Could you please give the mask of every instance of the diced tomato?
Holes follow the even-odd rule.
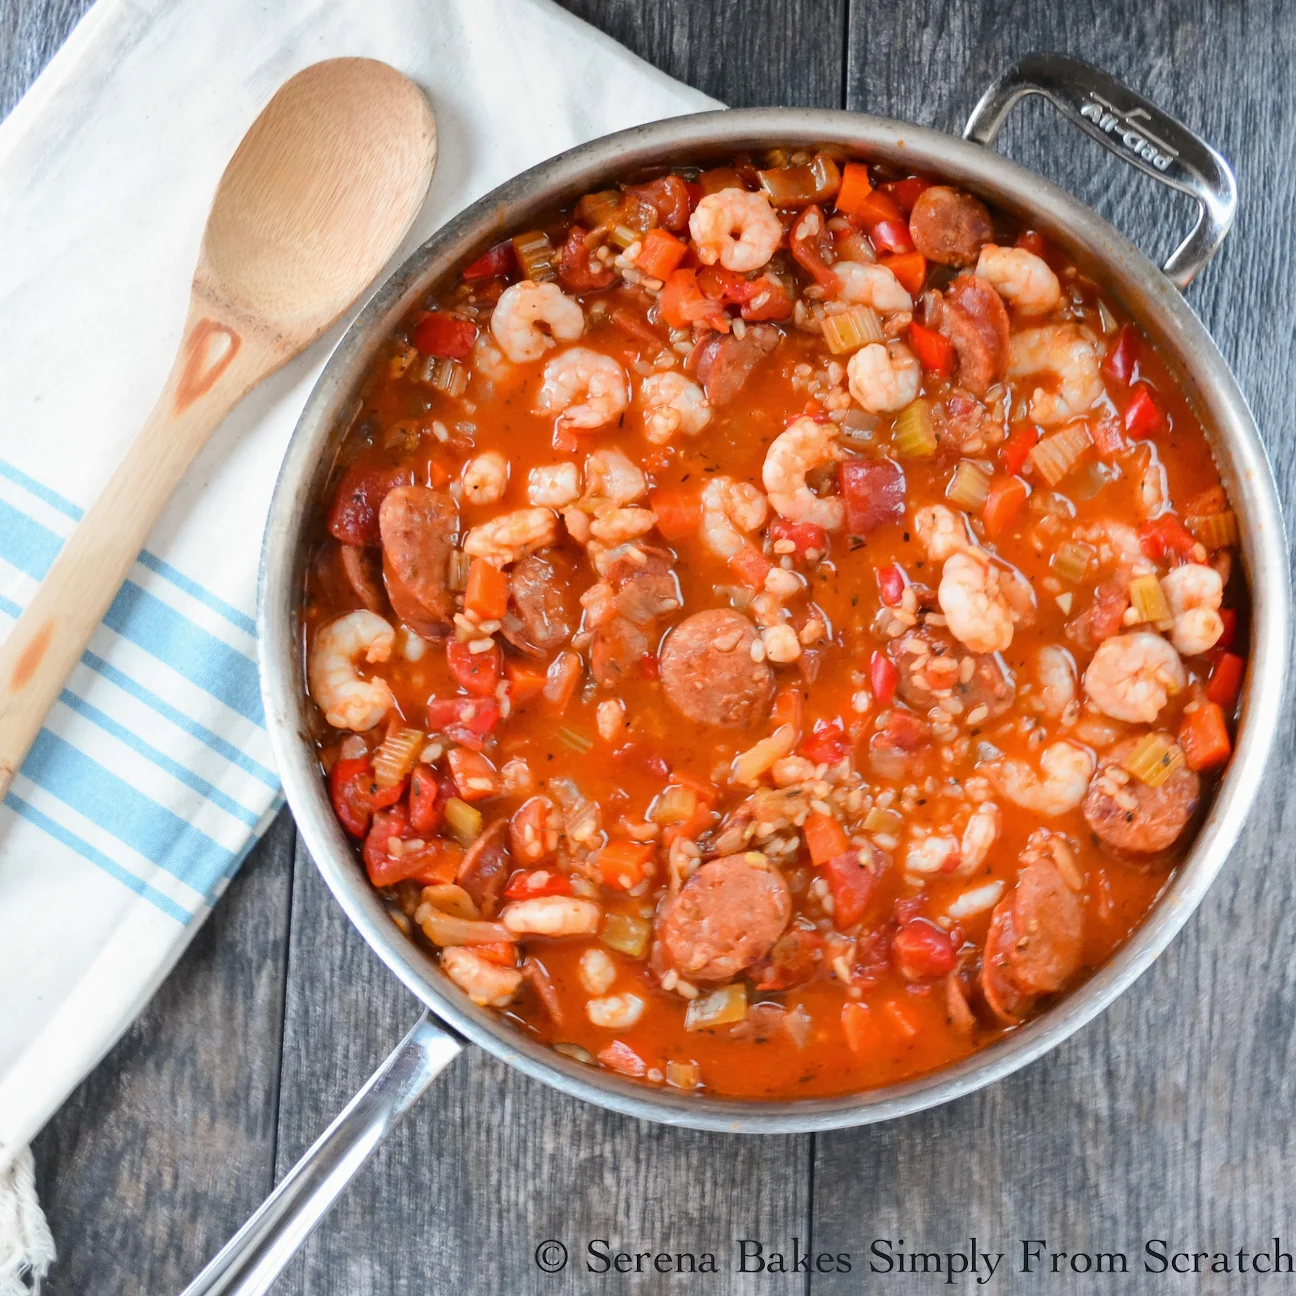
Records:
[[[1245,660],[1238,655],[1225,651],[1218,656],[1212,669],[1206,689],[1206,695],[1210,702],[1214,703],[1226,711],[1231,710],[1239,697],[1245,670]]]
[[[1216,644],[1216,650],[1227,650],[1231,648],[1235,640],[1238,621],[1237,610],[1225,608],[1220,610],[1219,614],[1224,626],[1223,632]]]
[[[835,201],[836,210],[853,219],[863,203],[872,191],[866,165],[858,162],[850,162],[843,165],[841,182]]]
[[[792,315],[795,303],[783,281],[767,273],[752,281],[757,287],[756,291],[748,294],[747,298],[740,306],[740,315],[746,321],[753,322],[785,320]]]
[[[672,272],[665,282],[659,297],[659,308],[662,319],[672,328],[687,328],[698,322],[703,322],[727,332],[728,324],[722,307],[703,293],[697,284],[697,270],[682,268]]]
[[[434,311],[423,314],[410,329],[410,340],[419,352],[425,355],[462,360],[470,356],[478,331],[476,325],[441,311]]]
[[[926,280],[927,270],[927,260],[921,252],[913,251],[906,253],[882,257],[880,261],[882,265],[891,270],[903,287],[913,296],[921,294]]]
[[[701,518],[701,507],[700,496],[697,492],[683,488],[653,490],[649,497],[649,506],[656,517],[658,531],[668,540],[681,540],[697,534]]]
[[[784,725],[791,725],[799,738],[802,727],[803,699],[801,691],[795,687],[789,685],[780,689],[775,697],[770,718],[770,728],[774,730]]]
[[[1041,429],[1033,423],[1019,422],[1014,424],[1010,433],[1000,450],[1000,458],[1007,473],[1013,476],[1020,474],[1031,451],[1041,438]]]
[[[509,967],[516,967],[517,947],[513,942],[500,941],[487,943],[477,944],[467,947],[480,958],[486,961],[500,966]]]
[[[885,653],[875,649],[870,659],[869,672],[871,690],[879,707],[888,707],[894,698],[899,678],[897,667]]]
[[[748,975],[755,989],[765,992],[787,990],[804,983],[814,975],[820,961],[824,940],[818,930],[809,930],[795,925],[788,928],[775,944],[768,956],[749,969]]]
[[[366,468],[356,462],[348,468],[337,486],[327,519],[327,528],[332,535],[344,544],[356,546],[375,546],[380,543],[379,510],[383,500],[402,475],[398,470],[387,468]]]
[[[833,922],[839,930],[846,931],[862,920],[874,895],[879,874],[861,859],[861,852],[867,859],[868,851],[849,850],[829,861],[822,867],[834,903]]]
[[[942,334],[913,321],[908,328],[909,339],[913,350],[924,370],[948,376],[954,372],[956,353],[953,343]]]
[[[516,267],[516,256],[511,239],[494,246],[485,254],[467,266],[462,273],[462,278],[467,281],[480,280],[510,274]]]
[[[867,536],[884,524],[898,522],[905,516],[906,484],[903,468],[893,460],[853,457],[842,461],[839,467],[839,486],[844,504],[848,533],[857,536]]]
[[[899,604],[903,596],[905,585],[904,575],[896,565],[889,565],[876,570],[876,577],[882,602],[888,606],[895,606]]]
[[[370,879],[374,886],[384,887],[410,876],[422,867],[423,862],[414,852],[409,856],[395,856],[390,853],[389,846],[394,839],[414,840],[408,815],[404,806],[396,806],[375,814],[363,847],[363,856]]]
[[[556,269],[561,284],[570,292],[589,292],[609,287],[618,276],[618,271],[613,267],[594,260],[587,230],[577,224],[572,224],[568,236],[558,255]]]
[[[824,288],[836,293],[842,284],[826,258],[833,248],[833,240],[820,205],[812,204],[803,211],[793,225],[789,234],[789,247],[795,260]]]
[[[412,829],[421,836],[428,837],[437,831],[444,819],[444,805],[455,792],[452,780],[438,776],[431,766],[419,763],[411,774],[409,790],[409,818]]]
[[[1174,515],[1167,513],[1152,521],[1143,523],[1138,529],[1140,546],[1145,555],[1155,561],[1164,561],[1169,554],[1185,557],[1191,554],[1198,542]]]
[[[983,508],[983,517],[988,535],[993,538],[1002,535],[1016,518],[1025,505],[1028,497],[1028,488],[1020,478],[1013,476],[994,480]]]
[[[459,685],[473,696],[485,698],[494,696],[502,674],[502,653],[498,645],[494,643],[484,652],[474,653],[468,643],[450,639],[447,643],[447,660],[451,673]]]
[[[910,214],[919,197],[926,189],[931,187],[931,182],[918,177],[910,177],[887,186],[888,190],[895,198],[905,215]]]
[[[1131,398],[1125,409],[1123,419],[1125,430],[1134,439],[1142,439],[1154,433],[1164,425],[1164,416],[1150,388],[1142,382],[1133,385]]]
[[[664,345],[666,340],[660,331],[654,328],[637,312],[624,307],[618,307],[612,310],[609,317],[614,324],[638,340],[657,347]]]
[[[1120,328],[1115,341],[1109,349],[1102,363],[1102,371],[1108,377],[1124,385],[1129,385],[1133,380],[1135,369],[1140,356],[1141,346],[1138,331],[1132,324],[1126,323]]]
[[[1113,413],[1105,412],[1097,417],[1091,425],[1091,431],[1095,447],[1101,456],[1111,458],[1124,452],[1129,447],[1120,421]]]
[[[602,1065],[621,1074],[634,1078],[641,1078],[646,1074],[647,1064],[635,1051],[622,1041],[616,1040],[599,1051],[596,1058]]]
[[[808,816],[803,826],[803,832],[812,863],[816,866],[821,866],[849,849],[849,842],[846,833],[837,819],[830,815],[815,812]]]
[[[491,761],[479,752],[465,747],[455,747],[446,755],[458,798],[470,803],[497,795],[501,786],[498,773]]]
[[[462,745],[480,749],[485,738],[491,733],[501,716],[499,704],[494,698],[429,698],[426,710],[426,720],[429,731],[441,733]]]
[[[768,534],[775,547],[774,551],[777,556],[785,552],[779,548],[780,542],[793,545],[792,553],[797,561],[820,560],[828,551],[828,536],[824,528],[812,523],[797,523],[777,516],[768,524]]]
[[[368,831],[374,808],[368,794],[373,782],[373,770],[368,756],[354,759],[341,759],[336,762],[329,774],[329,789],[335,813],[347,832],[357,838],[363,838]]]
[[[810,734],[801,745],[801,754],[817,764],[821,763],[834,764],[841,760],[849,753],[851,745],[842,725],[834,721],[817,720]]]
[[[953,970],[956,960],[956,953],[949,935],[927,919],[917,918],[906,923],[895,933],[892,943],[892,955],[897,971],[907,981],[919,981],[940,977]]]
[[[1200,771],[1224,764],[1231,754],[1231,744],[1222,708],[1214,702],[1204,702],[1193,711],[1185,715],[1178,736],[1179,743],[1184,752],[1185,762],[1191,770]]]
[[[662,229],[652,229],[645,234],[635,264],[645,275],[664,280],[678,268],[688,249],[686,244],[672,234]]]
[[[1019,235],[1015,242],[1015,246],[1026,250],[1043,259],[1048,261],[1053,254],[1052,247],[1041,233],[1034,230],[1026,230]]]
[[[503,891],[504,899],[515,900],[560,895],[568,896],[574,894],[568,877],[554,870],[542,868],[531,870],[517,870],[512,873]]]
[[[904,224],[904,214],[897,200],[888,192],[874,189],[865,196],[850,214],[852,222],[869,231],[879,224],[886,222]]]
[[[905,254],[914,251],[914,246],[907,223],[902,220],[886,220],[873,225],[868,234],[879,253]]]
[[[773,566],[767,557],[752,544],[747,543],[728,560],[729,567],[744,584],[754,589],[763,589],[765,578]]]
[[[473,613],[479,621],[496,620],[504,616],[507,610],[509,594],[509,580],[501,568],[482,558],[472,558],[469,568],[464,599],[465,610]]]
[[[643,184],[626,187],[626,192],[647,202],[656,210],[659,221],[667,230],[680,231],[687,223],[692,204],[689,185],[680,176],[666,175]]]
[[[628,891],[641,883],[647,875],[649,864],[653,857],[655,848],[652,844],[627,841],[613,841],[599,851],[596,861],[602,885],[607,889]]]

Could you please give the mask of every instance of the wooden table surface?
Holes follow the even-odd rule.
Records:
[[[1295,1245],[1296,906],[1289,863],[1296,834],[1293,741],[1288,731],[1239,846],[1197,915],[1133,992],[1043,1061],[968,1099],[881,1127],[821,1135],[759,1138],[680,1132],[619,1117],[559,1095],[470,1049],[390,1140],[288,1270],[280,1289],[322,1295],[660,1290],[857,1292],[887,1281],[866,1273],[873,1238],[939,1253],[968,1245],[1009,1253],[993,1291],[1098,1291],[1092,1278],[1016,1273],[1021,1239],[1045,1239],[1053,1250],[1130,1252],[1132,1273],[1120,1290],[1162,1290],[1139,1272],[1143,1239],[1160,1236],[1182,1251],[1256,1249],[1277,1234]],[[48,1293],[164,1293],[180,1289],[291,1165],[415,1019],[417,1007],[351,929],[304,854],[286,812],[248,862],[153,1003],[36,1141],[39,1187],[61,1254]],[[733,105],[794,104],[863,109],[956,132],[989,80],[1017,57],[1035,49],[1069,51],[1107,68],[1198,129],[1233,161],[1241,193],[1240,216],[1222,254],[1188,293],[1252,402],[1289,508],[1296,485],[1293,456],[1296,176],[1296,7],[1279,0],[1079,0],[1045,5],[1016,0],[566,0],[567,6],[664,70]],[[1035,101],[1016,110],[1000,147],[1096,206],[1144,248],[1162,257],[1186,230],[1189,204],[1114,161]],[[71,29],[85,0],[0,0],[0,114],[8,110]],[[597,1237],[624,1251],[716,1252],[722,1272],[702,1280],[602,1276],[585,1271],[584,1245]],[[853,1274],[802,1276],[734,1273],[736,1239],[854,1255]],[[532,1256],[543,1239],[563,1240],[574,1260],[558,1277],[539,1272]],[[1251,1280],[1203,1277],[1194,1290],[1250,1290]],[[914,1290],[937,1290],[943,1276],[909,1279]]]

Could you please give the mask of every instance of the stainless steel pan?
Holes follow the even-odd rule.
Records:
[[[1053,54],[1025,58],[988,89],[959,139],[923,127],[840,111],[769,109],[714,112],[653,123],[594,141],[535,167],[480,200],[437,233],[376,292],[338,346],[310,397],[286,454],[269,517],[262,558],[259,627],[263,696],[276,758],[298,827],[327,884],[364,939],[428,1009],[380,1070],[188,1292],[263,1292],[392,1125],[469,1041],[563,1092],[633,1116],[675,1125],[740,1132],[801,1132],[882,1121],[956,1098],[997,1080],[1056,1046],[1106,1007],[1152,963],[1196,908],[1237,839],[1272,748],[1285,689],[1289,596],[1286,544],[1274,482],[1254,421],[1228,367],[1181,292],[1217,250],[1235,214],[1236,186],[1225,160],[1191,131],[1115,80],[1086,64]],[[927,1077],[858,1095],[801,1101],[751,1103],[649,1089],[541,1047],[469,1001],[391,921],[363,874],[331,808],[310,736],[299,613],[309,537],[363,372],[378,345],[419,298],[508,229],[525,228],[534,216],[642,167],[690,162],[746,150],[827,143],[863,157],[940,176],[981,196],[1043,231],[1111,292],[1149,334],[1200,412],[1241,525],[1243,557],[1253,597],[1249,676],[1237,750],[1194,846],[1151,916],[1112,961],[1057,1006],[987,1050]],[[1197,201],[1197,224],[1160,270],[1104,220],[1048,181],[994,153],[989,146],[1015,101],[1038,93],[1117,156]]]

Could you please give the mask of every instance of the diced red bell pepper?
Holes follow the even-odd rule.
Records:
[[[905,585],[904,575],[896,565],[889,565],[876,570],[876,577],[882,602],[888,606],[895,606],[899,604],[903,596]]]
[[[762,275],[752,282],[756,287],[756,291],[749,293],[746,300],[740,304],[740,315],[746,321],[753,322],[786,320],[792,315],[795,303],[783,281],[771,275]]]
[[[1225,764],[1231,753],[1231,743],[1222,708],[1217,703],[1207,701],[1201,704],[1193,711],[1185,715],[1178,736],[1179,743],[1184,752],[1185,762],[1191,770],[1199,771]]]
[[[429,837],[438,830],[444,819],[444,804],[456,793],[452,781],[448,778],[439,777],[431,766],[419,763],[411,773],[409,789],[409,818],[412,829],[422,837]]]
[[[877,225],[885,222],[904,223],[904,213],[895,197],[884,190],[874,189],[867,194],[850,214],[852,223],[870,231]]]
[[[501,785],[498,772],[490,760],[479,752],[461,746],[450,749],[447,758],[457,797],[462,800],[470,803],[497,795]]]
[[[1115,341],[1109,349],[1102,363],[1102,371],[1107,377],[1127,386],[1133,381],[1135,369],[1140,357],[1141,345],[1138,332],[1132,324],[1128,323],[1121,326]]]
[[[459,319],[442,311],[434,311],[423,314],[410,329],[410,341],[421,354],[464,361],[470,356],[478,331],[477,326],[466,320]]]
[[[956,952],[948,934],[925,918],[915,918],[901,926],[892,939],[892,955],[897,971],[907,981],[919,981],[941,977],[953,970],[956,962]]]
[[[789,234],[789,247],[795,260],[824,288],[834,292],[840,290],[841,282],[827,260],[827,255],[833,248],[833,240],[820,205],[812,204],[803,211],[793,225]]]
[[[418,852],[397,856],[391,854],[389,848],[393,839],[415,840],[405,806],[399,805],[375,814],[372,825],[365,839],[363,856],[371,882],[378,887],[389,886],[420,871],[426,863]]]
[[[911,295],[916,297],[921,294],[926,280],[927,270],[927,259],[922,253],[915,251],[880,258],[880,264],[890,270],[901,284]]]
[[[818,720],[800,748],[801,754],[815,763],[834,764],[841,760],[849,753],[851,745],[842,725],[834,721]]]
[[[899,676],[897,667],[885,653],[875,650],[870,659],[869,670],[870,686],[878,707],[887,707],[893,701],[898,683]]]
[[[467,281],[474,281],[507,275],[516,269],[516,256],[511,239],[496,245],[481,257],[469,264],[462,273],[462,278]]]
[[[447,642],[447,662],[452,675],[460,686],[471,695],[482,698],[493,697],[501,679],[503,659],[499,645],[494,643],[486,651],[474,653],[468,643],[452,639]]]
[[[363,838],[368,831],[373,812],[373,806],[368,794],[373,781],[373,770],[368,756],[354,759],[341,759],[336,762],[329,774],[329,788],[335,814],[348,833],[357,838]]]
[[[495,698],[430,698],[425,712],[428,730],[441,733],[462,745],[479,749],[500,719],[500,707]]]
[[[1145,555],[1154,561],[1163,561],[1171,554],[1183,557],[1190,555],[1198,542],[1174,515],[1167,513],[1154,520],[1142,524],[1138,529],[1140,546]]]
[[[1037,425],[1025,422],[1018,422],[1013,425],[1010,433],[1000,450],[1000,457],[1006,471],[1013,476],[1019,475],[1031,451],[1042,435],[1041,430]]]
[[[931,182],[919,177],[909,177],[891,184],[886,188],[893,195],[905,215],[910,214],[919,197],[926,189],[931,187]]]
[[[1134,439],[1142,439],[1151,435],[1162,427],[1165,421],[1164,416],[1150,388],[1141,382],[1134,385],[1129,403],[1125,407],[1123,421],[1126,432]]]
[[[828,536],[824,528],[812,523],[798,523],[779,517],[770,522],[767,529],[769,537],[774,544],[774,553],[778,556],[788,551],[779,547],[781,541],[785,545],[789,542],[793,547],[791,552],[797,562],[812,558],[816,562],[828,552]]]
[[[1245,670],[1245,662],[1243,658],[1235,654],[1225,651],[1218,656],[1212,669],[1206,689],[1206,695],[1210,702],[1214,703],[1226,711],[1230,711],[1236,703],[1240,693]]]
[[[345,471],[336,489],[327,519],[327,528],[334,537],[345,544],[361,547],[378,545],[381,541],[378,515],[383,500],[394,487],[402,474],[397,469],[365,467],[356,462]]]
[[[942,334],[913,321],[908,330],[910,344],[924,370],[946,376],[953,374],[956,361],[956,353],[953,343]]]
[[[838,929],[844,931],[854,926],[862,920],[874,895],[879,874],[861,859],[861,854],[868,858],[868,851],[850,850],[830,861],[822,868],[834,903],[833,920]]]
[[[907,222],[900,220],[887,220],[874,225],[869,231],[869,236],[879,253],[904,254],[915,251]]]
[[[839,467],[839,485],[845,508],[847,528],[851,535],[866,536],[884,524],[899,522],[905,514],[906,483],[903,469],[894,460],[853,457],[842,461]]]
[[[569,896],[573,894],[571,883],[568,877],[552,869],[542,868],[530,870],[516,870],[510,876],[503,892],[504,899],[517,900],[558,895]]]

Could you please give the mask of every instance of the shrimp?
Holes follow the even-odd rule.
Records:
[[[844,504],[839,497],[817,497],[806,483],[806,475],[813,468],[834,463],[844,456],[835,439],[835,425],[804,416],[793,421],[771,444],[762,468],[762,479],[771,504],[781,516],[791,521],[816,524],[829,531],[840,530],[844,523]]]
[[[533,467],[529,472],[527,494],[531,506],[561,509],[577,500],[581,494],[581,471],[575,462],[567,462]]]
[[[701,494],[701,536],[711,552],[726,561],[737,553],[746,544],[746,534],[756,531],[764,524],[768,510],[767,500],[755,487],[747,483],[738,483],[728,476],[719,475],[709,479]]]
[[[493,340],[490,334],[484,332],[479,334],[473,349],[471,364],[474,371],[491,382],[503,381],[513,373],[513,366]]]
[[[1029,414],[1030,420],[1045,426],[1058,425],[1085,413],[1103,398],[1105,391],[1101,376],[1099,350],[1091,335],[1075,323],[1048,325],[1012,335],[1009,345],[1008,377],[1018,378],[1046,371],[1056,376],[1059,385],[1055,392],[1038,387],[1031,396]]]
[[[959,840],[951,833],[926,833],[918,828],[914,834],[906,851],[904,868],[907,874],[913,877],[922,877],[951,872],[959,865]]]
[[[1210,566],[1196,563],[1187,563],[1172,570],[1159,582],[1175,620],[1169,638],[1180,654],[1186,657],[1201,654],[1213,647],[1223,633],[1224,623],[1218,612],[1222,599],[1223,583],[1220,573]]]
[[[1136,568],[1147,568],[1148,564],[1136,530],[1130,524],[1109,520],[1079,528],[1076,533],[1077,538],[1096,546],[1100,565],[1114,567],[1126,566]]]
[[[590,1022],[597,1027],[613,1030],[628,1030],[638,1021],[646,1005],[644,999],[632,993],[624,993],[588,1000],[585,1011]]]
[[[870,343],[852,355],[847,365],[849,392],[864,410],[874,413],[897,411],[908,405],[917,397],[921,378],[921,368],[914,354],[900,342]]]
[[[991,563],[984,551],[968,547],[953,554],[946,560],[938,590],[938,600],[952,634],[974,652],[987,653],[1004,651],[1009,647],[1019,615],[1010,601],[1006,587],[1009,576]]]
[[[376,726],[394,705],[394,697],[386,681],[377,677],[365,679],[356,672],[355,661],[363,653],[367,662],[387,662],[395,645],[395,631],[386,620],[369,611],[357,609],[325,625],[317,632],[309,654],[308,673],[310,695],[325,714],[326,721],[335,728],[363,732]]]
[[[765,195],[736,188],[728,188],[702,197],[689,219],[689,228],[699,259],[707,266],[719,261],[724,268],[739,273],[757,270],[767,264],[782,241],[783,227]]]
[[[1088,750],[1063,739],[1043,749],[1039,762],[1043,777],[1022,760],[1002,759],[987,765],[987,772],[1002,794],[1015,804],[1036,814],[1052,817],[1074,810],[1083,800],[1095,767],[1095,758]]]
[[[1040,690],[1039,695],[1044,715],[1056,719],[1062,717],[1076,700],[1077,686],[1076,664],[1070,652],[1061,646],[1049,644],[1039,648],[1036,658],[1036,675]]]
[[[533,507],[502,514],[470,530],[464,542],[463,551],[470,557],[482,557],[500,566],[515,562],[530,552],[553,545],[557,539],[556,515],[549,508]]]
[[[1107,638],[1098,647],[1085,673],[1083,682],[1086,693],[1098,710],[1111,718],[1133,723],[1153,723],[1171,695],[1183,689],[1187,682],[1184,667],[1174,646],[1152,631],[1137,631]]]
[[[491,962],[466,947],[446,947],[441,954],[441,965],[446,974],[480,1006],[504,1007],[511,1002],[521,985],[523,977],[520,971]]]
[[[644,405],[644,430],[646,438],[654,445],[667,445],[678,430],[687,435],[696,435],[711,421],[712,409],[703,389],[676,371],[669,370],[645,377],[640,385],[639,393]]]
[[[1025,315],[1045,314],[1057,307],[1061,300],[1061,289],[1056,275],[1042,258],[1023,248],[1006,248],[988,243],[981,249],[974,273],[997,291],[999,295]]]
[[[603,449],[590,453],[585,462],[586,495],[592,498],[607,499],[618,505],[626,505],[638,499],[646,492],[647,484],[642,470],[620,451],[615,449]]]
[[[621,544],[645,534],[656,525],[656,516],[650,509],[627,507],[607,506],[597,511],[589,526],[590,533],[594,539],[602,544],[612,546]]]
[[[617,419],[627,408],[629,401],[628,385],[624,370],[613,358],[584,347],[571,347],[554,356],[545,364],[543,382],[533,411],[538,414],[555,413],[559,415],[559,423],[567,428],[589,430],[600,428]]]
[[[597,933],[602,915],[601,907],[594,901],[577,897],[556,895],[525,899],[507,904],[498,918],[508,930],[517,935],[534,934],[554,937]]]
[[[1144,520],[1152,520],[1164,513],[1170,504],[1170,489],[1165,467],[1160,461],[1155,445],[1149,442],[1142,442],[1131,457],[1134,469],[1135,501],[1139,517]]]
[[[991,801],[981,803],[973,812],[961,835],[959,849],[959,860],[955,875],[966,877],[976,871],[985,861],[1000,832],[1001,816],[998,807]]]
[[[878,264],[838,261],[831,267],[843,284],[836,300],[849,303],[867,305],[884,316],[913,309],[913,298],[888,267]]]
[[[509,462],[502,453],[491,450],[475,456],[464,464],[461,475],[461,481],[464,498],[470,503],[480,505],[496,504],[504,496],[509,476]]]
[[[564,294],[556,284],[524,280],[505,289],[491,314],[490,329],[504,354],[513,363],[526,363],[540,359],[555,344],[555,340],[572,341],[580,337],[584,329],[584,314],[579,304]],[[547,325],[548,335],[538,326]]]
[[[934,562],[943,562],[952,555],[970,546],[966,523],[948,507],[939,504],[920,508],[915,515],[915,531],[926,552],[928,559]]]

